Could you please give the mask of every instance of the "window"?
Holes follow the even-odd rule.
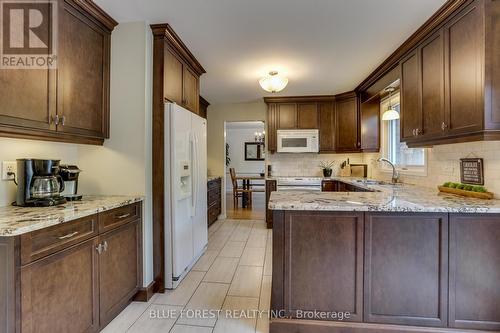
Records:
[[[382,155],[396,165],[397,169],[404,174],[426,175],[427,170],[426,165],[426,149],[422,148],[408,148],[406,143],[400,141],[400,119],[395,119],[397,120],[382,121]],[[397,93],[392,96],[390,101],[388,97],[381,102],[381,114],[388,109],[390,104],[399,114],[400,110],[399,94]],[[387,164],[383,164],[382,169],[388,171],[392,170]]]

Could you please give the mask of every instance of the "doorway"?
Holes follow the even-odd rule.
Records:
[[[225,180],[222,186],[225,194],[226,208],[226,217],[229,219],[265,219],[265,180],[261,178],[265,171],[265,158],[266,154],[265,143],[265,123],[262,121],[236,121],[232,122],[225,122],[225,138],[224,142],[225,160]],[[250,183],[251,192],[248,192],[247,204],[244,204],[241,192],[235,197],[235,187],[230,173],[230,169],[234,169],[238,189],[243,188],[244,177],[249,179],[245,180]]]

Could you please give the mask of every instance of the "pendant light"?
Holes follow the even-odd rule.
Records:
[[[398,112],[393,108],[392,103],[392,94],[395,90],[395,88],[393,87],[389,87],[385,89],[385,91],[389,92],[389,105],[387,110],[383,113],[382,118],[385,121],[396,120],[400,118],[399,112]]]
[[[278,71],[271,71],[270,73],[269,71],[269,76],[267,76],[259,80],[259,83],[262,88],[263,89],[269,92],[274,93],[279,92],[284,89],[287,85],[289,80],[285,77],[278,75]]]

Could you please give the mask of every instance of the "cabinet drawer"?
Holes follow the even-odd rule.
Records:
[[[213,180],[208,182],[208,188],[209,190],[214,189],[220,188],[221,180],[220,178]]]
[[[99,223],[99,232],[102,233],[113,229],[119,226],[135,220],[141,218],[141,203],[135,203],[125,206],[121,207],[108,211],[104,212],[100,214]]]
[[[221,195],[220,191],[209,191],[208,194],[208,204],[210,205],[219,202],[221,199]]]
[[[75,244],[98,235],[97,224],[97,215],[92,215],[79,219],[51,227],[31,232],[31,233],[21,235],[21,264],[24,265],[36,260],[54,253]]]

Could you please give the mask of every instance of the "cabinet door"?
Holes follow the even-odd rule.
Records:
[[[185,107],[194,113],[198,115],[199,93],[199,83],[198,76],[194,73],[186,66],[184,66],[183,85],[183,95],[184,99],[183,103]]]
[[[358,151],[360,147],[360,143],[358,140],[358,111],[357,98],[353,97],[337,101],[336,102],[336,151],[342,152],[347,152]]]
[[[277,124],[278,120],[277,117],[276,104],[273,103],[268,105],[267,122],[267,142],[268,150],[272,152],[276,151],[277,149]]]
[[[422,102],[422,133],[425,138],[433,138],[442,136],[444,127],[442,125],[445,119],[444,94],[444,42],[442,29],[424,42],[420,48],[421,66],[421,80]]]
[[[276,105],[277,107],[278,125],[277,129],[295,129],[297,126],[297,105],[294,103],[281,103]]]
[[[284,222],[284,275],[283,292],[284,308],[288,315],[295,317],[297,310],[310,311],[326,311],[351,312],[350,321],[362,321],[362,295],[363,283],[362,279],[363,255],[363,213],[326,213],[286,211]]]
[[[99,287],[100,309],[100,320],[101,326],[105,325],[124,309],[137,291],[141,280],[139,267],[140,263],[140,226],[139,221],[135,221],[108,232],[99,237],[99,242],[105,247],[99,258],[99,277],[100,283]]]
[[[374,213],[367,213],[365,220],[365,242],[364,273],[365,278],[364,305],[365,322],[424,326],[443,327],[447,325],[448,228],[448,214]]]
[[[449,284],[450,288],[449,319],[450,327],[465,329],[479,329],[500,331],[500,289],[498,284],[500,280],[500,225],[500,215],[494,214],[476,215],[472,214],[450,214],[450,261]]]
[[[335,152],[335,110],[333,102],[323,102],[318,104],[319,122],[320,152]]]
[[[318,129],[318,112],[316,103],[301,103],[297,105],[297,127],[301,129]]]
[[[164,97],[168,100],[177,104],[182,105],[183,103],[183,65],[180,59],[166,46],[164,49],[165,50],[164,59]]]
[[[378,98],[373,101],[362,103],[360,107],[360,120],[361,150],[369,152],[378,152],[380,149],[380,101]]]
[[[109,124],[109,73],[110,51],[110,34],[103,30],[90,19],[83,15],[68,2],[62,0],[59,4],[59,26],[58,35],[59,39],[58,52],[58,107],[57,112],[60,118],[57,130],[66,133],[103,138],[108,136]]]
[[[401,91],[400,95],[401,103],[400,113],[401,135],[402,140],[414,138],[417,130],[421,130],[422,119],[421,112],[421,106],[420,89],[419,90],[420,81],[418,52],[414,51],[400,62],[401,70]]]
[[[453,135],[478,131],[483,129],[484,108],[482,88],[483,67],[481,57],[483,45],[480,31],[483,24],[477,1],[467,7],[450,22],[445,27],[445,48],[446,54],[445,58],[446,80],[446,107],[447,135]]]
[[[97,252],[96,253],[97,237],[81,244],[62,251],[21,268],[21,303],[22,333],[28,333],[37,332],[41,333],[68,332],[97,332],[99,325],[98,310],[99,306],[98,293]]]
[[[268,205],[270,197],[272,192],[276,191],[277,187],[277,182],[274,180],[266,180],[266,220],[267,228],[272,228],[273,224],[273,211],[269,209],[268,210]]]
[[[56,93],[55,89],[56,79],[56,70],[28,69],[0,69],[0,125],[4,125],[30,129],[55,130],[55,126],[51,122],[52,117],[56,115],[55,103]],[[48,31],[50,23],[43,32],[39,30],[43,27],[37,27],[37,33],[52,36]],[[49,4],[38,3],[38,6],[48,6]]]

